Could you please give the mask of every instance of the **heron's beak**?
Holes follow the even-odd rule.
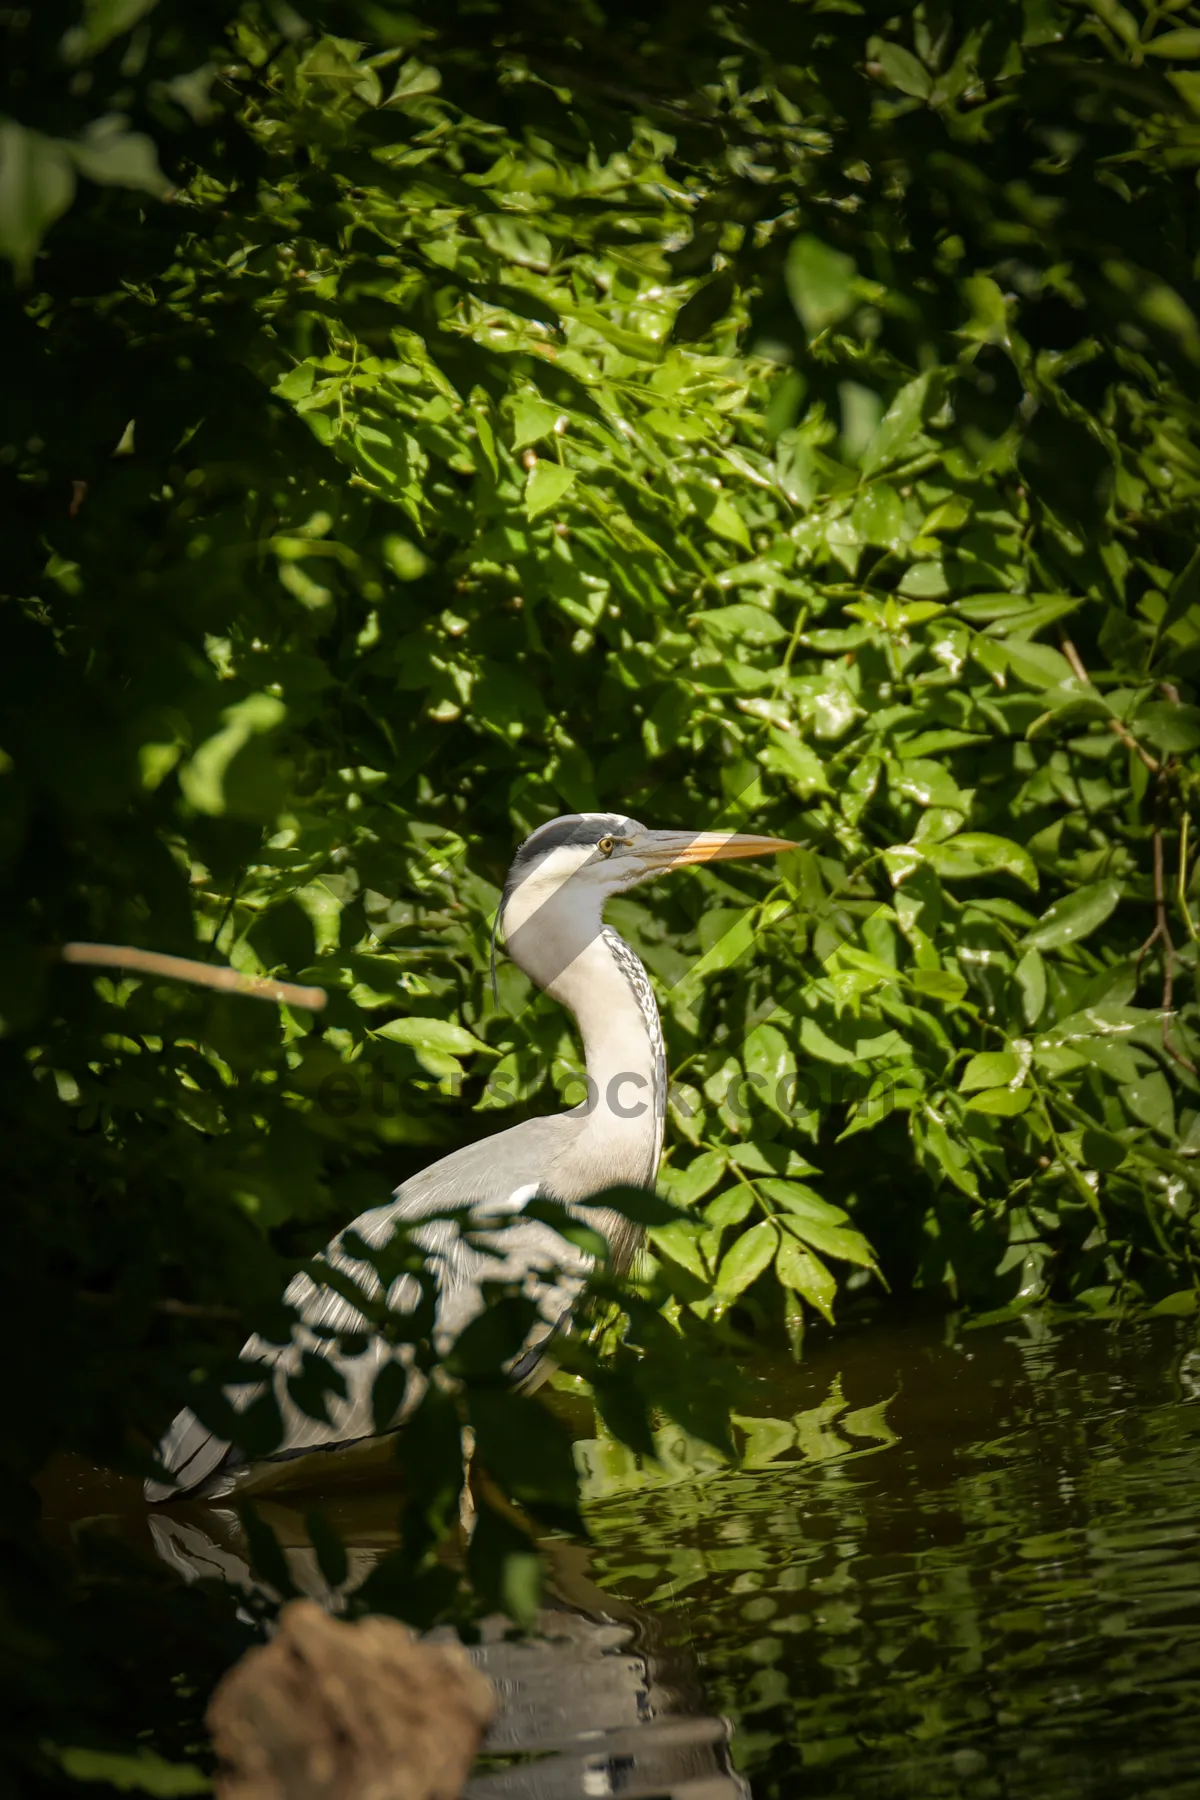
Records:
[[[799,847],[795,841],[754,835],[723,832],[652,831],[637,846],[637,852],[651,870],[666,870],[717,860],[730,860],[777,854]]]

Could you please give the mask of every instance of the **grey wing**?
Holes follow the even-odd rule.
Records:
[[[413,1233],[434,1268],[438,1283],[435,1346],[442,1353],[483,1308],[482,1281],[518,1281],[537,1302],[542,1321],[530,1336],[529,1346],[548,1337],[574,1302],[585,1280],[590,1260],[574,1250],[550,1227],[529,1219],[504,1220],[545,1188],[545,1171],[567,1153],[576,1124],[569,1115],[528,1121],[494,1138],[464,1147],[402,1184],[390,1201],[361,1215],[347,1228],[378,1249],[388,1242],[399,1224],[429,1219]],[[284,1294],[300,1315],[289,1342],[280,1347],[251,1336],[241,1353],[242,1361],[263,1363],[265,1379],[226,1387],[226,1397],[239,1411],[261,1395],[270,1381],[285,1429],[276,1458],[351,1442],[376,1432],[371,1392],[382,1367],[393,1361],[408,1363],[410,1351],[373,1335],[359,1356],[346,1356],[324,1332],[355,1334],[370,1330],[361,1312],[331,1286],[298,1273]],[[214,1486],[231,1449],[186,1409],[177,1416],[158,1449],[170,1481],[145,1483],[146,1499],[158,1502],[209,1483],[207,1492],[228,1490]],[[287,1378],[299,1372],[306,1350],[330,1358],[345,1379],[345,1396],[327,1396],[328,1420],[313,1419],[294,1403]],[[346,1273],[367,1295],[378,1296],[381,1286],[372,1266],[347,1254],[341,1233],[324,1251],[322,1260]],[[470,1205],[472,1225],[496,1222],[496,1231],[481,1234],[495,1255],[463,1242],[457,1222],[428,1216],[457,1205]],[[417,1299],[416,1282],[404,1275],[388,1291],[392,1310],[409,1309]],[[402,1401],[390,1425],[398,1424],[420,1400],[423,1380],[411,1369]]]

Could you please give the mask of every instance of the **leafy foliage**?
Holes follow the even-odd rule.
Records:
[[[1193,255],[1199,98],[1190,7],[1138,17],[1117,6],[924,6],[881,25],[854,8],[590,9],[565,43],[558,8],[426,9],[193,9],[160,4],[11,12],[0,144],[0,248],[6,256],[3,684],[3,1091],[11,1162],[12,1341],[35,1349],[8,1393],[12,1492],[61,1447],[133,1466],[195,1378],[214,1405],[243,1326],[280,1333],[283,1277],[344,1221],[441,1148],[577,1093],[578,1052],[562,1015],[503,964],[498,1007],[487,985],[488,929],[513,842],[546,816],[605,804],[665,825],[752,824],[805,841],[779,870],[706,873],[611,909],[659,984],[675,1086],[666,1190],[690,1216],[658,1227],[639,1307],[640,1398],[609,1389],[610,1427],[643,1451],[649,1411],[688,1404],[659,1357],[735,1316],[793,1336],[876,1271],[993,1309],[1053,1294],[1099,1308],[1191,1289],[1198,1106],[1192,806],[1200,741]],[[324,984],[332,1001],[322,1018],[57,966],[53,947],[73,938],[145,945]],[[457,1505],[451,1424],[429,1406],[430,1459],[409,1520],[403,1594],[436,1569]],[[499,1512],[474,1555],[475,1577],[520,1564]],[[545,1503],[565,1503],[550,1449]]]

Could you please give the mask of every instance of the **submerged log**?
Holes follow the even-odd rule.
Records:
[[[457,1645],[420,1643],[406,1627],[389,1618],[373,1617],[351,1624],[332,1619],[311,1601],[294,1601],[282,1610],[273,1641],[248,1652],[220,1682],[209,1705],[207,1720],[221,1764],[216,1783],[217,1800],[457,1800],[495,1706],[493,1689]]]

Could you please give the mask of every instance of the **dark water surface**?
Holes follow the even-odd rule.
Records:
[[[609,1499],[593,1509],[593,1577],[647,1611],[671,1615],[692,1646],[706,1703],[735,1720],[734,1756],[758,1796],[965,1796],[1029,1800],[1200,1795],[1200,1352],[1192,1324],[1056,1327],[1030,1317],[1007,1327],[955,1332],[928,1323],[878,1328],[829,1344],[804,1373],[830,1388],[800,1431],[811,1460]],[[897,1441],[863,1452],[862,1410],[891,1395],[883,1414]]]
[[[1014,1324],[964,1331],[942,1321],[884,1322],[827,1340],[798,1368],[784,1361],[756,1367],[747,1412],[772,1419],[750,1429],[749,1467],[719,1471],[700,1447],[669,1431],[660,1440],[671,1479],[641,1468],[616,1446],[580,1440],[593,1544],[548,1546],[555,1606],[543,1616],[541,1641],[515,1645],[491,1627],[477,1655],[498,1684],[504,1709],[471,1792],[479,1799],[572,1800],[604,1795],[737,1800],[746,1779],[755,1798],[1044,1800],[1200,1796],[1200,1339],[1193,1321],[1058,1326],[1031,1316]],[[327,1600],[302,1521],[316,1500],[350,1545],[351,1587],[395,1541],[396,1498],[385,1488],[351,1492],[332,1483],[324,1494],[264,1495],[259,1506],[285,1545],[297,1585]],[[129,1510],[126,1523],[186,1580],[203,1574],[251,1585],[236,1513],[220,1505]],[[61,1490],[47,1510],[73,1510]]]

